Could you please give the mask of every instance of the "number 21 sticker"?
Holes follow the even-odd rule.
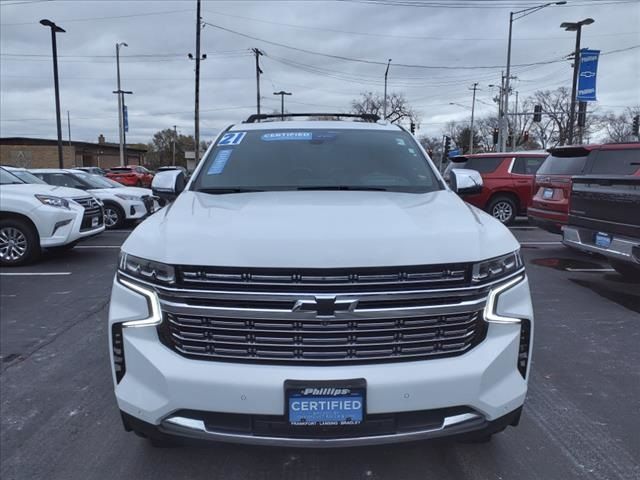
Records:
[[[218,143],[219,146],[232,146],[240,144],[247,132],[230,132],[232,133],[227,133],[223,135],[222,139]]]

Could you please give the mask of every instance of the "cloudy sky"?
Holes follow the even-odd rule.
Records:
[[[385,63],[390,57],[389,90],[404,93],[421,116],[420,134],[439,135],[447,121],[469,121],[470,84],[479,82],[477,115],[489,114],[497,110],[489,84],[499,83],[501,71],[505,63],[509,12],[539,4],[534,0],[349,0],[341,1],[203,1],[202,52],[208,55],[201,68],[201,137],[207,140],[227,124],[238,122],[256,110],[255,65],[250,48],[261,48],[263,112],[279,109],[279,98],[272,93],[283,89],[294,94],[286,99],[289,112],[349,111],[351,101],[364,91],[382,92]],[[56,137],[52,72],[50,30],[38,24],[40,19],[49,18],[67,30],[57,36],[62,112],[70,111],[72,140],[95,141],[101,132],[110,141],[117,141],[117,119],[115,43],[126,42],[121,54],[122,87],[135,93],[127,97],[131,142],[147,142],[155,131],[175,125],[181,133],[193,133],[194,63],[186,55],[195,51],[195,0],[170,1],[30,0],[0,0],[0,136]],[[640,0],[569,0],[567,5],[548,7],[514,23],[513,58],[516,90],[524,97],[536,90],[571,85],[571,66],[563,58],[573,50],[576,35],[559,28],[560,23],[592,17],[596,23],[584,28],[582,46],[602,50],[598,82],[598,109],[618,112],[640,102]]]

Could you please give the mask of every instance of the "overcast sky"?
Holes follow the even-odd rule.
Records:
[[[261,48],[263,113],[279,109],[279,98],[272,93],[283,89],[294,94],[286,99],[289,112],[349,111],[351,101],[364,91],[383,91],[384,62],[393,58],[389,75],[389,91],[404,93],[421,116],[420,134],[439,135],[447,121],[469,121],[469,110],[449,102],[471,106],[471,83],[479,82],[477,115],[497,112],[488,84],[499,83],[506,56],[509,11],[539,4],[534,0],[459,0],[403,1],[404,6],[387,0],[361,1],[202,1],[202,20],[228,30],[206,25],[202,32],[202,52],[208,55],[201,65],[201,138],[209,141],[218,130],[255,112],[256,94],[254,60],[249,48]],[[37,23],[43,18],[51,19],[67,31],[58,35],[61,107],[65,116],[64,135],[67,139],[66,110],[70,111],[72,140],[95,141],[101,132],[110,141],[117,141],[115,42],[129,43],[121,52],[122,89],[134,91],[126,99],[129,111],[129,141],[147,143],[155,131],[175,125],[184,134],[193,134],[194,64],[186,55],[195,51],[195,1],[0,0],[0,136],[56,138],[50,30]],[[619,113],[627,106],[640,105],[640,47],[640,25],[640,0],[569,0],[567,5],[549,7],[515,22],[512,60],[521,98],[536,90],[570,86],[572,72],[568,61],[538,65],[525,64],[560,60],[574,49],[575,35],[558,27],[563,22],[592,17],[596,22],[584,28],[582,46],[613,53],[601,56],[598,80],[598,109]],[[380,64],[344,60],[270,44],[265,40],[317,53],[363,60]],[[412,68],[395,64],[453,68]],[[474,8],[454,8],[472,3]]]

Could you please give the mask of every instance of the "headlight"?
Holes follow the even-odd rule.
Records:
[[[121,194],[117,193],[119,194],[115,194],[115,196],[123,200],[130,201],[138,201],[141,199],[137,196],[125,194]]]
[[[174,267],[166,264],[154,261],[148,260],[121,252],[119,262],[119,271],[144,280],[158,283],[171,284],[175,283],[175,271]]]
[[[42,203],[49,206],[61,208],[69,209],[69,203],[66,199],[54,196],[42,195],[36,194],[35,197]]]
[[[472,274],[472,282],[475,283],[488,282],[502,278],[521,269],[523,264],[519,249],[518,250],[509,254],[474,264]]]

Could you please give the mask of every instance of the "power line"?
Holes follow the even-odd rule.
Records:
[[[237,15],[210,10],[205,10],[205,12],[223,16],[261,23],[305,30],[309,30],[371,37],[388,38],[394,38],[416,40],[435,40],[458,41],[506,41],[506,37],[463,37],[441,36],[422,36],[400,35],[366,32],[352,31],[323,27],[318,27],[307,25],[293,24]],[[522,41],[542,41],[562,39],[566,39],[566,37],[554,37],[546,36],[544,37],[516,37],[515,40]],[[636,31],[632,32],[619,32],[607,34],[600,34],[590,35],[590,37],[602,37],[632,35],[638,35],[640,32]]]
[[[170,14],[188,12],[193,12],[193,9],[180,9],[178,10],[172,10],[134,14],[109,16],[79,18],[73,19],[61,19],[56,21],[61,24],[68,23],[91,21],[129,18],[149,16]],[[20,22],[18,23],[6,23],[0,24],[1,27],[31,25],[37,25],[39,22]]]
[[[422,1],[400,0],[396,1],[382,0],[335,0],[340,2],[356,3],[372,5],[431,8],[446,9],[502,9],[519,8],[529,5],[535,6],[532,2],[521,3],[517,3],[513,0],[503,3],[485,3],[480,0],[472,0],[465,2],[444,2],[444,0],[436,1]],[[601,5],[613,5],[633,3],[637,0],[606,0],[608,1],[576,2],[563,7],[575,7]]]

